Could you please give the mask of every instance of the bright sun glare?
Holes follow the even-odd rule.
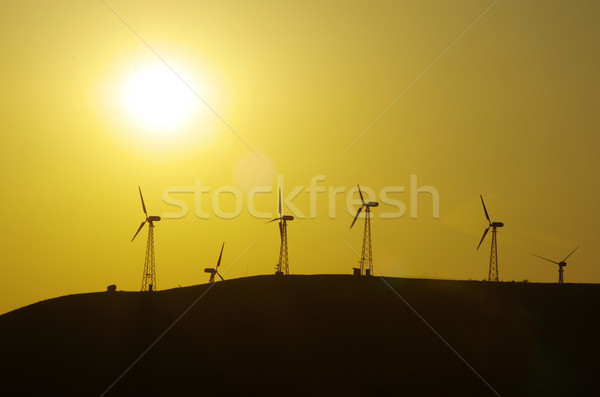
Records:
[[[146,129],[155,132],[167,132],[182,127],[191,117],[196,103],[194,93],[179,78],[176,74],[164,65],[158,64],[136,68],[131,78],[126,82],[122,97],[124,107],[134,121]]]

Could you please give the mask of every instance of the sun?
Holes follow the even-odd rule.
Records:
[[[122,103],[124,108],[133,121],[148,131],[157,132],[170,132],[184,126],[190,119],[197,103],[195,95],[191,88],[187,86],[173,70],[163,64],[153,64],[135,68],[131,76],[124,84],[122,95]]]

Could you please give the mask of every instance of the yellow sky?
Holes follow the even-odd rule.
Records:
[[[276,175],[283,175],[285,195],[296,186],[308,187],[313,176],[325,175],[319,187],[346,187],[336,198],[336,219],[329,218],[329,192],[317,194],[315,219],[296,219],[289,227],[290,273],[350,273],[358,259],[346,242],[360,252],[362,222],[349,231],[352,215],[346,211],[346,193],[358,183],[379,192],[384,188],[403,186],[406,192],[389,194],[407,205],[407,213],[399,219],[381,219],[378,214],[396,210],[388,204],[377,208],[372,222],[375,271],[385,276],[484,279],[488,271],[489,239],[478,252],[474,250],[486,225],[478,194],[483,194],[491,217],[507,224],[499,233],[499,279],[556,282],[557,267],[530,256],[531,252],[559,260],[581,243],[564,272],[567,282],[600,282],[597,260],[599,183],[597,94],[599,90],[598,5],[591,3],[499,1],[467,32],[492,1],[431,2],[261,2],[107,1],[129,26],[101,1],[14,2],[3,5],[0,20],[2,59],[0,109],[3,222],[0,243],[0,313],[58,295],[101,290],[115,282],[120,290],[140,289],[146,230],[131,244],[130,240],[143,217],[136,186],[141,185],[149,212],[158,216],[178,210],[161,200],[165,189],[194,186],[198,179],[210,189],[201,202],[210,219],[196,218],[192,193],[174,194],[191,208],[186,218],[161,220],[155,230],[158,289],[207,282],[203,267],[215,265],[222,240],[226,242],[223,260],[224,271],[249,247],[253,246],[224,276],[230,278],[272,273],[278,257],[279,241],[277,226],[251,216],[244,201],[242,214],[234,219],[217,219],[210,202],[217,187],[239,187],[245,201],[250,187],[276,185]],[[159,55],[206,103],[194,96],[183,124],[164,129],[141,124],[123,102],[123,91],[150,67],[166,68]],[[439,193],[440,219],[432,218],[431,196],[421,194],[417,219],[410,218],[410,175],[417,175],[419,186],[434,186]],[[256,196],[256,208],[263,213],[276,211],[276,192]],[[303,190],[292,203],[310,218],[310,195]],[[400,96],[400,100],[343,156],[352,143]],[[232,211],[232,196],[222,196],[222,210]]]

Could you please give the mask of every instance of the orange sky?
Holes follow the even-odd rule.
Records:
[[[209,188],[201,204],[209,219],[198,219],[192,193],[172,194],[190,207],[187,217],[161,220],[155,229],[158,289],[207,282],[203,269],[215,264],[222,240],[226,242],[223,260],[224,278],[272,273],[278,257],[278,228],[248,214],[247,197],[252,187],[273,187],[272,193],[256,195],[255,206],[259,212],[276,212],[276,175],[283,176],[285,195],[298,185],[304,188],[292,202],[308,218],[294,220],[289,226],[290,273],[350,273],[358,259],[347,243],[360,252],[362,222],[349,231],[353,215],[346,210],[346,194],[358,183],[373,190],[381,203],[372,222],[375,272],[389,276],[484,280],[488,271],[489,239],[477,253],[475,249],[486,224],[478,195],[483,194],[491,217],[507,224],[499,233],[499,279],[556,282],[557,267],[529,255],[533,253],[559,260],[581,243],[565,270],[566,282],[600,282],[596,248],[599,239],[598,126],[595,98],[599,89],[598,4],[586,3],[500,1],[482,15],[493,2],[302,2],[146,2],[117,0],[105,2],[14,2],[4,6],[0,24],[3,58],[0,101],[2,204],[4,211],[0,244],[0,313],[62,294],[105,290],[113,282],[122,290],[140,289],[146,231],[129,243],[143,216],[136,187],[141,186],[150,213],[161,215],[178,210],[161,199],[164,192],[176,187],[193,187],[198,179]],[[242,213],[233,219],[218,219],[212,200],[217,189],[229,186],[240,190],[243,201]],[[418,217],[411,218],[411,175],[417,176],[418,186],[433,186],[439,193],[439,220],[432,216],[431,196],[420,194]],[[388,196],[406,204],[406,214],[397,219],[382,219],[380,214],[397,211],[378,194],[394,186],[406,188]],[[318,174],[327,192],[317,194],[311,220],[311,196],[305,190]],[[168,90],[158,108],[145,108],[145,101],[166,84]],[[234,210],[233,196],[224,194],[217,201],[222,211]],[[346,190],[331,200],[329,189],[338,187]],[[329,217],[330,200],[336,202],[336,216]],[[377,120],[357,144],[346,150]],[[226,269],[251,246],[233,267]],[[159,110],[173,108],[166,116]]]

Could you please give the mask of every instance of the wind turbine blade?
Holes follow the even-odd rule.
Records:
[[[148,217],[147,211],[145,205],[142,194],[141,189],[138,185],[138,187],[139,191],[142,204],[144,213],[145,213],[146,217]]]
[[[491,223],[490,217],[489,216],[483,199],[481,195],[480,196],[483,206],[486,217],[489,223]]]
[[[280,237],[283,242],[283,224],[281,221],[279,224],[280,233]]]
[[[359,194],[363,205],[365,205],[365,203],[362,193],[360,189],[360,186],[357,184]]]
[[[141,230],[146,222],[147,221],[143,221],[139,227],[137,231],[133,237],[131,241],[132,242]]]
[[[548,259],[532,253],[531,255],[532,255],[545,260],[556,264],[560,264],[558,262]]]
[[[279,199],[278,204],[279,216],[281,219],[282,215],[282,204],[281,193],[281,189],[279,189]]]
[[[567,256],[563,261],[564,262],[580,247],[578,246],[568,255]]]
[[[216,273],[220,278],[222,281],[226,281],[224,279],[220,274],[221,273],[216,272]]]
[[[223,242],[219,257],[215,270],[220,266],[223,250],[224,246],[224,242]]]
[[[275,218],[271,220],[266,222],[265,224],[272,223],[270,222],[276,221],[282,219],[280,218]]]
[[[488,226],[487,230],[486,228],[481,239],[478,246],[477,245],[477,250],[478,250],[486,236],[488,232],[490,227]]]
[[[350,229],[352,228],[357,219],[363,208],[364,207],[360,207],[356,214],[354,219],[350,227]]]

